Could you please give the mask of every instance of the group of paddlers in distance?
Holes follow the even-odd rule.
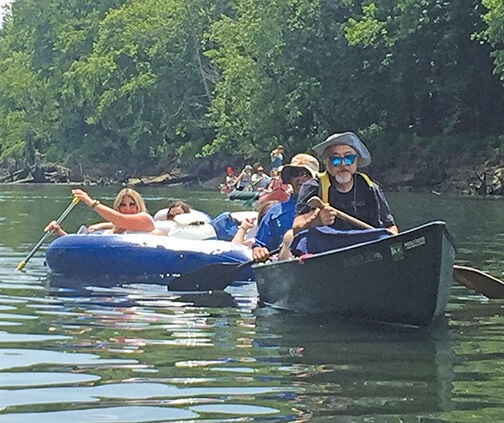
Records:
[[[247,191],[270,192],[280,188],[282,184],[280,173],[284,158],[284,147],[280,145],[273,149],[270,154],[271,162],[271,169],[269,175],[261,164],[257,164],[255,168],[249,164],[246,164],[240,173],[236,174],[234,170],[231,166],[227,166],[227,174],[224,183],[220,184],[221,193],[228,194],[234,190],[241,191]],[[286,185],[284,188],[289,189]]]

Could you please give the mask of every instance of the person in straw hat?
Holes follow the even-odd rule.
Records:
[[[303,183],[315,177],[319,170],[319,162],[314,156],[307,154],[297,154],[292,158],[290,163],[282,167],[281,172],[281,178],[284,184],[290,184],[292,188],[292,192],[289,199],[283,202],[275,204],[270,208],[261,221],[257,231],[253,248],[253,256],[255,261],[266,261],[270,255],[270,251],[279,247],[282,243],[285,232],[291,229],[295,214],[296,201],[298,193]]]

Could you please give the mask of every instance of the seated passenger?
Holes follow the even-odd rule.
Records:
[[[251,186],[252,184],[254,190],[258,191],[262,191],[265,190],[269,183],[271,178],[265,172],[263,166],[259,165],[256,170],[256,174],[255,172],[251,177]]]
[[[252,247],[255,242],[255,236],[257,232],[259,226],[263,218],[266,213],[272,206],[279,202],[274,200],[275,201],[268,201],[260,204],[258,211],[257,219],[246,218],[241,222],[235,235],[231,241],[235,243],[243,244]]]
[[[375,228],[385,228],[392,234],[397,234],[399,230],[396,224],[388,203],[379,185],[364,173],[357,171],[371,164],[371,154],[362,141],[353,132],[346,132],[331,135],[323,142],[317,145],[313,149],[323,160],[326,171],[305,182],[300,189],[296,206],[296,213],[291,230],[286,232],[279,258],[284,259],[292,257],[289,247],[294,235],[306,229],[327,226],[337,230],[347,231],[356,228],[353,224],[338,216],[337,209],[352,216]],[[309,204],[309,200],[315,196],[319,196],[326,205],[321,208],[312,208]]]
[[[293,223],[294,234],[306,228],[321,226],[330,226],[340,230],[348,230],[354,228],[351,224],[338,217],[334,207],[376,228],[387,228],[392,234],[398,234],[398,229],[388,203],[379,185],[364,173],[357,171],[371,164],[371,155],[364,143],[352,132],[331,135],[323,142],[317,145],[312,149],[322,158],[326,168],[325,172],[305,183],[300,190],[296,207],[296,216]],[[328,205],[323,208],[312,209],[308,204],[309,198],[319,196]]]
[[[260,224],[255,237],[255,242],[253,246],[253,254],[254,260],[259,262],[266,261],[270,255],[270,251],[277,249],[282,243],[285,233],[292,228],[295,212],[296,202],[298,193],[303,183],[315,177],[319,169],[319,163],[317,159],[309,154],[297,154],[291,160],[291,162],[283,167],[281,172],[281,176],[283,183],[292,185],[292,191],[290,198],[285,201],[276,204],[271,207],[265,215]]]
[[[235,186],[236,190],[240,191],[247,190],[247,191],[252,190],[251,182],[252,174],[252,166],[248,165],[246,165],[240,174],[237,178],[235,182]]]
[[[166,216],[166,220],[173,220],[177,215],[185,213],[189,213],[192,211],[191,210],[190,206],[186,203],[182,201],[178,200],[173,202],[169,205],[168,210]]]

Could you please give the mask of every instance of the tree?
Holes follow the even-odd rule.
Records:
[[[488,41],[494,49],[492,52],[495,67],[494,71],[503,81],[504,77],[504,51],[503,47],[504,35],[504,3],[500,0],[482,0],[482,5],[487,8],[487,12],[483,14],[483,18],[488,27],[480,34],[484,40]]]

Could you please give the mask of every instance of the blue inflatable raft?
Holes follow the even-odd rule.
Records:
[[[50,281],[64,280],[71,286],[71,280],[79,281],[86,280],[90,283],[109,285],[118,281],[122,282],[137,281],[145,283],[159,283],[168,278],[185,274],[211,264],[222,263],[240,264],[251,260],[251,250],[243,245],[220,240],[195,240],[145,234],[105,235],[92,234],[88,235],[73,234],[59,237],[49,245],[46,254],[46,262],[50,270]],[[254,275],[248,266],[244,273],[240,276],[239,280],[248,280]]]

